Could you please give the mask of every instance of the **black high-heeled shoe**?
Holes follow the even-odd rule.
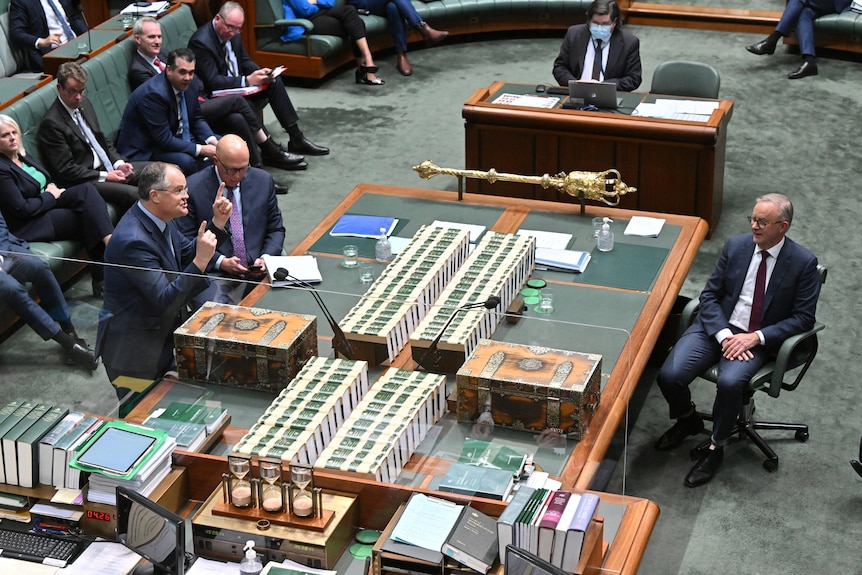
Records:
[[[355,76],[356,82],[357,84],[372,85],[384,85],[385,83],[382,79],[378,78],[372,80],[367,77],[369,73],[375,74],[379,69],[378,66],[359,66],[356,71]]]

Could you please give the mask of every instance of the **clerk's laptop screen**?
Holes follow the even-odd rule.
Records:
[[[582,100],[584,106],[591,105],[601,108],[608,109],[616,109],[622,101],[622,98],[618,98],[616,92],[616,84],[609,82],[594,82],[588,81],[570,80],[568,84],[570,98],[574,100]]]

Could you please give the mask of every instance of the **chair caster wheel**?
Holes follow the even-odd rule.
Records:
[[[795,432],[795,439],[801,442],[806,442],[809,438],[809,433],[810,432],[806,431],[799,430]]]
[[[776,460],[768,459],[763,462],[763,468],[767,471],[771,473],[775,472],[778,468],[778,461]]]

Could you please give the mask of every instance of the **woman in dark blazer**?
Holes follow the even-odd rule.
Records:
[[[47,171],[25,154],[17,122],[9,116],[0,115],[0,208],[10,231],[20,238],[29,241],[45,241],[66,240],[83,241],[88,252],[94,260],[101,260],[104,249],[113,231],[106,204],[92,184],[88,183],[76,185],[68,188],[59,188],[51,182]],[[102,271],[98,265],[93,267],[94,295],[100,295]]]

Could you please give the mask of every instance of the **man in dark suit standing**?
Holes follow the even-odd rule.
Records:
[[[249,144],[252,167],[259,167],[263,164],[272,167],[287,170],[303,170],[308,167],[302,155],[292,154],[283,149],[281,145],[273,139],[263,126],[255,108],[239,95],[232,95],[207,99],[199,95],[201,111],[204,118],[210,126],[220,134],[237,134]],[[167,52],[162,49],[162,35],[159,22],[154,18],[146,16],[136,20],[133,30],[137,49],[133,55],[129,70],[128,78],[130,87],[133,91],[139,86],[164,70],[167,60]],[[285,195],[289,189],[276,183],[276,193]],[[204,90],[199,78],[194,78],[200,95]]]
[[[285,238],[285,229],[274,191],[272,177],[263,170],[249,166],[249,152],[246,142],[236,135],[226,135],[218,143],[213,168],[206,168],[188,178],[189,198],[187,215],[177,220],[177,226],[187,238],[193,237],[201,220],[211,220],[213,200],[220,183],[224,183],[224,195],[233,205],[229,227],[230,238],[217,249],[216,275],[228,279],[214,281],[215,293],[207,299],[222,303],[237,304],[256,284],[232,279],[261,280],[266,268],[262,255],[281,255]]]
[[[80,3],[69,0],[11,0],[9,7],[9,21],[11,42],[24,52],[27,58],[27,65],[30,70],[39,72],[43,71],[43,55],[87,31],[87,25],[83,19]]]
[[[173,349],[173,332],[188,315],[187,306],[194,296],[210,286],[206,274],[215,262],[214,254],[218,244],[227,238],[224,227],[230,216],[231,203],[223,197],[220,188],[215,194],[211,221],[200,222],[194,239],[188,239],[179,232],[174,221],[188,214],[186,178],[176,166],[154,161],[142,171],[139,180],[139,201],[120,220],[105,253],[105,279],[104,305],[100,312],[95,352],[102,357],[109,379],[114,382],[119,375],[153,380],[175,369]],[[118,395],[122,397],[124,390],[117,388]]]
[[[660,370],[657,382],[670,408],[670,417],[678,420],[655,444],[656,450],[669,451],[681,445],[686,437],[702,432],[704,425],[691,400],[689,384],[714,363],[719,363],[719,378],[713,410],[714,424],[709,448],[685,478],[685,484],[691,488],[710,482],[723,460],[723,445],[730,435],[741,407],[743,386],[765,363],[773,358],[784,339],[813,328],[820,286],[816,256],[786,236],[793,218],[793,205],[782,194],[768,194],[758,198],[750,217],[751,234],[732,236],[725,245],[713,272],[700,296],[700,310],[696,320],[677,342]]]
[[[203,167],[203,160],[212,158],[218,138],[202,116],[198,100],[198,93],[193,82],[196,62],[194,53],[187,48],[178,48],[169,54],[165,73],[153,77],[133,92],[126,106],[119,129],[118,144],[120,152],[132,160],[154,160],[177,164],[187,176]]]
[[[616,84],[618,91],[634,91],[641,83],[642,68],[639,51],[639,39],[621,28],[619,5],[613,0],[594,0],[588,9],[586,23],[570,27],[567,32],[561,45],[560,51],[553,64],[553,75],[560,86],[567,86],[570,80],[592,80]]]
[[[91,370],[95,369],[97,364],[95,356],[84,340],[79,338],[71,321],[70,311],[55,277],[46,263],[34,255],[25,241],[18,238],[9,231],[5,220],[0,212],[0,300],[8,306],[44,340],[53,339],[64,348],[66,365],[79,364]],[[32,285],[41,301],[41,306],[34,301],[24,284],[28,282]]]
[[[309,156],[325,155],[329,153],[329,149],[315,144],[305,137],[298,125],[298,115],[280,78],[272,76],[272,68],[260,68],[247,54],[239,35],[244,23],[244,10],[237,2],[229,1],[223,5],[212,21],[201,26],[190,39],[189,46],[198,57],[198,74],[208,92],[223,89],[256,86],[261,87],[261,91],[248,97],[259,111],[269,103],[279,123],[289,135],[288,152]]]
[[[87,73],[78,63],[66,62],[59,67],[57,78],[58,97],[45,114],[38,128],[38,145],[46,166],[54,180],[60,187],[67,187],[86,182],[92,183],[106,202],[114,204],[123,213],[137,201],[137,175],[146,164],[142,162],[131,164],[121,157],[111,140],[102,133],[94,108],[85,95]]]

